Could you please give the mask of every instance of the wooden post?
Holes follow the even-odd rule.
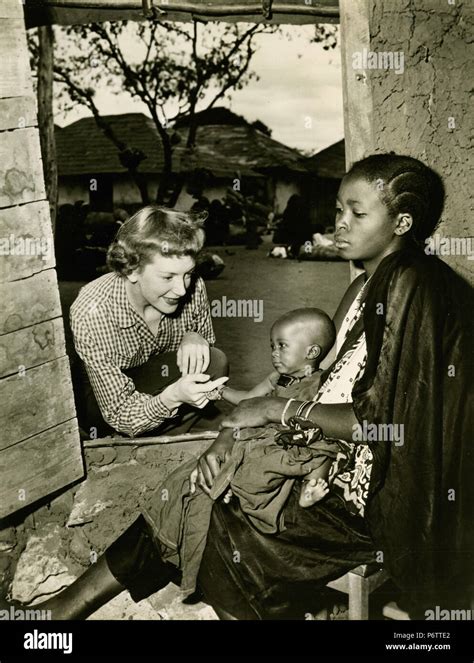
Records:
[[[348,619],[352,621],[361,620],[367,621],[369,617],[369,584],[368,579],[349,571],[348,578],[349,587],[348,596]]]
[[[264,14],[262,0],[243,0],[239,2],[235,0],[197,0],[193,1],[167,0],[162,2],[158,0],[148,1],[148,11],[143,6],[143,0],[74,0],[74,2],[59,2],[55,0],[26,0],[26,11],[27,27],[31,27],[51,23],[68,25],[119,20],[142,20],[154,15],[160,20],[192,21],[192,19],[255,22],[307,24],[319,22],[338,23],[338,0],[273,0],[272,5],[271,18]]]
[[[45,185],[50,208],[52,230],[54,236],[56,218],[58,191],[58,178],[54,126],[53,103],[53,71],[54,49],[54,36],[53,27],[49,25],[38,28],[39,48],[38,73],[38,87],[37,91],[38,103],[38,119]]]
[[[369,8],[370,0],[340,0],[342,78],[343,82],[343,98],[346,170],[350,168],[354,162],[373,152],[375,145],[373,129],[373,102],[370,72],[365,70],[359,70],[354,67],[354,54],[370,48],[369,17]]]
[[[1,245],[0,268],[0,300],[3,306],[0,321],[0,430],[0,519],[28,506],[83,477],[84,470],[68,360],[66,354],[59,293],[54,263],[54,250],[49,208],[45,193],[36,107],[32,84],[22,7],[21,3],[10,0],[0,0],[0,239]]]
[[[369,21],[370,0],[340,0],[341,50],[343,89],[344,130],[345,140],[346,170],[349,170],[353,163],[368,155],[374,151],[375,145],[373,129],[373,99],[369,72],[354,68],[354,53],[369,49],[370,43]],[[350,280],[352,281],[363,271],[350,262]]]

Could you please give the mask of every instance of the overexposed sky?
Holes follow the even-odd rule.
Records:
[[[232,93],[231,102],[225,101],[217,105],[225,105],[251,122],[259,119],[272,129],[274,138],[290,146],[307,151],[312,154],[343,138],[343,117],[340,49],[325,51],[320,44],[310,44],[309,39],[315,29],[310,26],[285,26],[286,31],[295,30],[295,35],[291,41],[281,35],[259,35],[258,42],[259,48],[252,61],[252,69],[260,76],[258,81],[253,80],[243,89]],[[144,105],[131,99],[127,93],[116,95],[103,88],[97,91],[95,101],[103,115],[131,112],[146,112]],[[63,126],[89,114],[83,107],[77,107],[66,116],[56,113],[55,121]]]
[[[234,94],[232,109],[250,120],[260,119],[272,129],[274,138],[290,146],[315,152],[343,138],[343,116],[340,48],[325,52],[320,44],[308,44],[309,37],[302,37],[289,42],[277,35],[263,35],[260,39],[261,47],[254,57],[253,65],[260,79]],[[300,32],[312,33],[312,28],[299,28]]]

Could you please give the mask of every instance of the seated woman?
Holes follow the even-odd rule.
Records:
[[[298,486],[291,492],[283,510],[285,528],[269,535],[256,529],[235,500],[214,502],[197,581],[206,599],[222,618],[253,619],[286,618],[301,619],[318,607],[318,595],[326,583],[362,563],[379,561],[406,596],[412,615],[422,615],[422,609],[459,598],[473,584],[471,556],[474,549],[472,519],[472,430],[469,418],[468,343],[472,335],[472,299],[461,281],[445,263],[422,252],[423,241],[433,232],[442,211],[444,195],[441,179],[419,160],[395,155],[375,155],[356,163],[342,181],[338,197],[336,219],[336,243],[342,257],[362,262],[365,272],[350,285],[335,316],[338,356],[323,378],[308,419],[329,438],[341,441],[344,445],[327,498],[306,509],[298,505]],[[163,559],[156,535],[158,505],[150,506],[109,548],[104,555],[67,589],[40,607],[52,609],[54,618],[83,618],[126,588],[136,601],[148,596],[176,577],[176,567]],[[221,434],[201,457],[192,473],[202,491],[209,493],[235,442],[236,433],[250,427],[285,426],[302,406],[300,401],[263,397],[243,401],[223,423]],[[403,427],[403,444],[387,441],[382,434],[390,424]],[[359,434],[369,425],[382,432],[374,437]]]

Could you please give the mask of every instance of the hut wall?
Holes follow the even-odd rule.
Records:
[[[65,204],[73,204],[78,201],[84,201],[87,205],[89,202],[89,189],[84,178],[73,176],[68,177],[59,177],[58,188],[58,206]]]
[[[454,3],[424,0],[416,3],[416,8],[406,8],[407,3],[397,0],[384,7],[385,3],[373,3],[371,18],[374,32],[377,25],[387,25],[385,29],[371,39],[372,50],[400,50],[405,56],[405,69],[402,75],[375,71],[373,82],[374,109],[384,107],[384,114],[374,113],[376,144],[377,151],[405,148],[412,155],[428,162],[446,179],[446,205],[438,232],[442,237],[472,237],[472,163],[469,153],[473,114],[465,111],[471,106],[472,84],[465,72],[472,71],[474,56],[472,37],[474,29],[474,6],[471,0],[458,0]],[[468,260],[467,255],[447,255],[442,257],[461,274],[474,283],[474,262]]]
[[[208,199],[211,202],[216,199],[223,202],[229,190],[231,190],[231,182],[229,181],[218,185],[203,187],[202,195]],[[184,185],[181,190],[176,204],[175,208],[182,211],[188,211],[195,204],[197,199],[188,192],[186,185]]]
[[[136,184],[132,180],[130,176],[126,174],[119,174],[114,175],[113,192],[113,203],[115,208],[121,205],[142,204],[141,194]],[[155,200],[159,184],[159,175],[146,175],[149,200],[152,202]]]
[[[0,430],[0,519],[19,510],[83,477],[83,465],[68,361],[65,351],[64,333],[56,275],[49,207],[45,193],[37,118],[30,71],[22,4],[8,0],[0,0],[0,190],[0,300],[2,304],[2,315],[0,319]]]
[[[472,129],[472,113],[468,113],[472,84],[466,73],[472,69],[474,46],[471,38],[474,21],[474,6],[471,0],[421,0],[415,3],[408,0],[393,0],[389,3],[366,0],[340,0],[344,89],[345,129],[348,164],[373,152],[397,151],[425,160],[443,176],[446,189],[446,206],[437,233],[441,239],[464,238],[463,242],[453,243],[453,254],[440,256],[469,281],[474,283],[474,261],[468,259],[468,254],[456,255],[463,246],[468,249],[472,232],[470,227],[472,196],[472,170],[469,166],[470,133]],[[357,66],[359,57],[364,57],[364,50],[367,54],[392,54],[394,64],[403,57],[403,65],[391,68],[371,68]]]
[[[211,186],[203,188],[203,196],[207,198],[211,203],[214,199],[223,202],[229,190],[231,190],[231,186],[230,182],[215,186]],[[193,203],[196,201],[193,199]]]
[[[176,203],[175,208],[180,211],[186,211],[190,210],[193,205],[197,200],[190,194],[188,192],[185,185],[181,189]]]

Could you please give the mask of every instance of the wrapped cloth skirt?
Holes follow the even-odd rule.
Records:
[[[237,619],[304,619],[321,608],[321,594],[327,582],[342,575],[357,565],[374,561],[375,551],[363,518],[349,513],[339,497],[330,494],[322,501],[307,509],[298,505],[300,485],[297,481],[284,510],[285,530],[279,533],[266,535],[255,529],[241,509],[236,498],[229,503],[217,502],[214,506],[205,550],[198,577],[199,586],[209,604],[222,609]]]

